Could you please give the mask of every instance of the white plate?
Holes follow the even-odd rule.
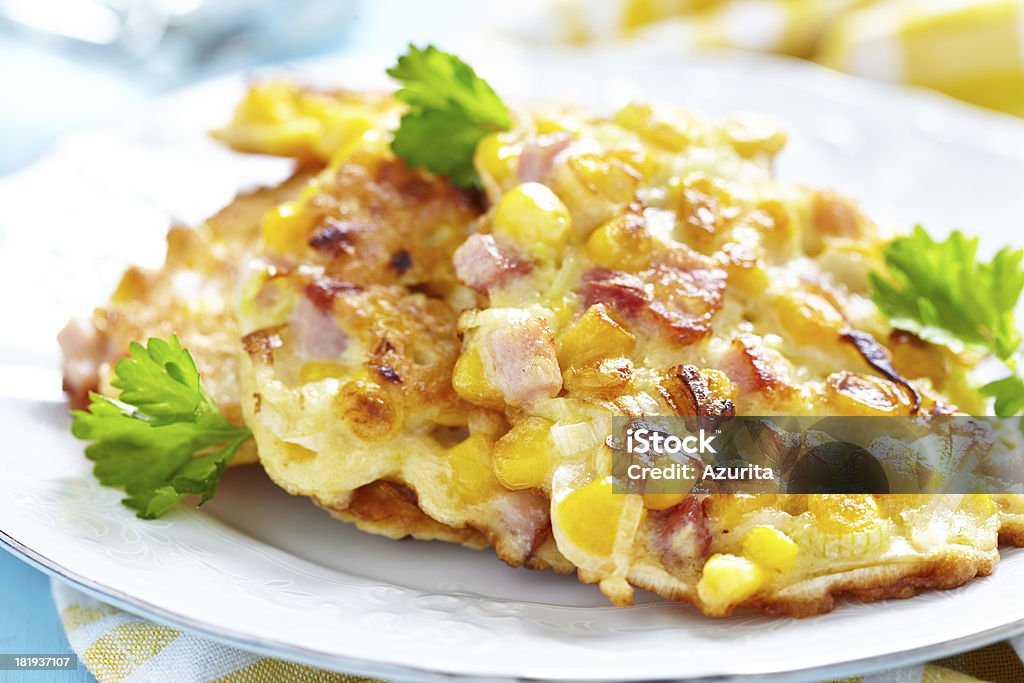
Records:
[[[86,311],[106,296],[126,261],[158,262],[169,215],[193,222],[223,203],[240,187],[284,176],[287,162],[232,155],[205,139],[204,130],[225,119],[242,86],[240,79],[210,83],[168,99],[109,128],[73,138],[32,169],[0,183],[0,291],[4,291],[7,324],[0,337],[0,539],[36,564],[128,609],[258,651],[356,673],[405,678],[660,679],[775,676],[809,678],[871,671],[948,654],[1024,632],[1024,552],[1007,548],[994,576],[953,591],[927,593],[912,600],[840,605],[832,614],[798,621],[747,614],[723,620],[706,619],[690,608],[646,598],[629,610],[609,607],[596,590],[570,578],[507,568],[491,555],[438,543],[394,542],[362,534],[273,487],[256,467],[229,471],[216,500],[201,511],[182,509],[158,521],[142,522],[119,504],[119,493],[95,484],[79,443],[71,439],[60,393],[54,334],[70,313]],[[630,98],[673,100],[715,112],[743,109],[768,112],[788,125],[793,143],[780,164],[781,175],[839,187],[863,198],[876,213],[904,225],[920,220],[939,232],[958,226],[984,236],[989,249],[1019,238],[1024,206],[1024,124],[932,96],[914,95],[833,75],[809,65],[723,56],[668,67],[655,55],[603,55],[580,57],[541,55],[471,60],[509,96],[576,100],[605,108]],[[379,84],[384,60],[345,61],[304,66],[321,80],[357,86]]]

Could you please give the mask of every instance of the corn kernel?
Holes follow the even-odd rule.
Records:
[[[300,96],[297,87],[280,83],[270,83],[250,89],[236,111],[228,127],[215,133],[231,144],[249,151],[292,156],[307,156],[310,146],[315,143],[318,127],[315,121],[299,112]]]
[[[757,526],[749,532],[743,542],[743,554],[761,566],[770,569],[782,572],[789,571],[795,565],[799,552],[799,547],[790,537],[783,532],[770,526]]]
[[[295,113],[295,99],[299,90],[294,86],[280,81],[267,83],[260,86],[249,89],[239,106],[235,116],[256,123],[271,123],[293,117]]]
[[[640,176],[639,172],[629,164],[617,157],[612,156],[604,157],[593,154],[580,154],[569,159],[568,164],[577,179],[591,192],[601,197],[608,199],[617,204],[624,204],[632,201],[639,186]]]
[[[820,295],[809,292],[796,292],[774,296],[771,302],[781,325],[793,338],[801,339],[811,344],[817,345],[823,342],[838,342],[840,332],[846,325],[843,317],[829,301]]]
[[[722,264],[727,269],[729,286],[736,288],[743,292],[759,296],[763,295],[771,283],[771,279],[759,259],[757,251],[759,245],[738,241],[723,244],[720,253],[724,258]]]
[[[130,267],[124,273],[121,280],[118,285],[112,298],[115,301],[130,301],[140,299],[148,287],[150,278],[145,271],[137,267]]]
[[[231,122],[226,128],[214,132],[215,136],[225,140],[234,147],[248,151],[327,161],[340,149],[372,128],[378,128],[386,112],[394,108],[396,104],[383,98],[377,100],[343,101],[335,97],[304,90],[293,85],[277,82],[254,86],[237,109]]]
[[[558,353],[558,359],[560,367],[583,366],[591,362],[611,357],[626,356],[632,352],[636,344],[636,337],[611,318],[604,304],[596,304],[589,307],[580,318],[561,338]]]
[[[625,508],[627,495],[613,493],[611,476],[591,482],[567,495],[557,506],[557,523],[560,530],[567,540],[585,553],[606,557],[612,555],[621,517]]]
[[[311,157],[311,150],[315,148],[321,131],[321,125],[314,120],[303,117],[294,119],[276,123],[271,126],[262,126],[260,130],[254,131],[259,145],[272,154],[300,157]]]
[[[447,450],[447,456],[452,468],[452,482],[456,493],[462,500],[472,503],[485,500],[498,486],[490,465],[492,448],[491,440],[483,434],[473,434],[463,441]]]
[[[474,166],[486,178],[492,179],[499,187],[503,187],[514,181],[517,175],[521,149],[520,145],[512,143],[508,134],[504,133],[493,133],[483,138],[478,144],[474,156]]]
[[[727,374],[721,371],[710,368],[704,368],[699,370],[700,377],[704,380],[712,396],[733,401],[736,400],[738,389],[736,385]]]
[[[705,253],[711,253],[725,243],[731,235],[735,234],[734,227],[742,213],[739,204],[728,189],[722,182],[702,173],[693,173],[680,182],[671,184],[670,191],[677,203],[677,212],[683,241]]]
[[[697,593],[705,608],[713,614],[724,614],[728,609],[752,596],[765,583],[765,574],[759,566],[748,559],[729,554],[715,554],[705,563],[701,577],[697,585]]]
[[[685,499],[687,494],[681,493],[642,493],[645,507],[650,510],[666,510],[679,504]]]
[[[504,195],[497,205],[493,219],[493,233],[512,239],[522,245],[534,255],[540,258],[550,258],[568,242],[572,221],[568,210],[559,198],[546,186],[539,183],[529,182],[517,186]]]
[[[547,135],[555,133],[570,133],[578,135],[581,131],[581,121],[570,115],[564,112],[553,112],[548,114],[543,114],[534,118],[533,123],[538,135]]]
[[[625,128],[635,132],[648,141],[672,151],[679,152],[684,150],[693,140],[689,132],[683,129],[659,118],[651,106],[646,104],[631,103],[617,112],[614,118],[616,123]]]
[[[374,167],[380,160],[393,158],[393,153],[390,148],[389,137],[377,128],[368,128],[362,132],[348,131],[339,131],[338,136],[331,141],[324,143],[321,152],[328,161],[328,168],[336,171],[345,163],[360,164],[369,167]]]
[[[288,201],[276,207],[265,214],[261,222],[262,235],[268,250],[278,253],[285,253],[306,246],[309,227],[308,218],[304,215],[298,202]]]
[[[543,418],[529,417],[518,423],[495,444],[493,465],[498,481],[507,488],[514,490],[545,487],[549,483],[548,472],[551,465],[551,454],[554,448],[550,438],[550,429],[553,423]]]
[[[615,216],[592,232],[586,246],[588,257],[599,265],[609,268],[634,272],[642,270],[650,265],[651,259],[659,246],[646,227],[642,216],[630,211]]]
[[[755,224],[764,240],[765,244],[784,249],[794,244],[801,236],[798,223],[803,223],[796,218],[799,211],[792,206],[790,201],[782,197],[766,197],[758,202],[754,213],[756,217]]]
[[[741,156],[749,158],[761,155],[774,156],[782,150],[787,141],[786,133],[770,120],[758,115],[746,114],[736,115],[725,121],[722,127],[728,141]]]
[[[471,346],[459,356],[453,369],[452,384],[454,389],[459,396],[465,400],[475,404],[487,407],[500,407],[504,404],[503,397],[499,389],[493,385],[487,377],[478,348]]]
[[[987,517],[996,513],[996,506],[992,494],[970,494],[965,497],[965,508],[970,511],[981,515]]]
[[[994,504],[997,505],[999,510],[1007,514],[1024,514],[1024,496],[1017,494],[995,494],[990,496]]]
[[[367,116],[356,113],[342,116],[335,115],[325,119],[321,125],[319,134],[314,144],[314,150],[319,158],[330,160],[332,167],[337,167],[365,137],[368,131],[374,128],[375,122]]]
[[[870,495],[813,494],[808,496],[807,502],[809,511],[814,515],[819,529],[828,533],[845,533],[868,530],[880,524],[880,513],[876,500]]]

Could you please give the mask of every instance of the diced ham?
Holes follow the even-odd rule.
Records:
[[[520,564],[530,557],[539,541],[549,525],[549,511],[550,505],[547,499],[531,491],[522,490],[508,493],[496,499],[495,504],[498,510],[503,531],[498,542],[505,546],[499,549],[501,557],[512,564]]]
[[[481,293],[487,293],[490,289],[503,284],[512,277],[529,272],[532,267],[531,262],[512,248],[498,242],[492,235],[474,234],[467,239],[455,252],[453,257],[456,274],[461,282]]]
[[[339,326],[333,312],[318,306],[307,297],[301,297],[291,324],[297,335],[298,344],[297,355],[304,360],[338,360],[349,346],[349,337]]]
[[[538,399],[557,396],[562,386],[562,376],[557,360],[554,338],[546,322],[539,318],[528,318],[488,331],[482,348],[485,369],[494,384],[501,392],[506,402],[512,405],[523,405]]]
[[[666,510],[651,513],[652,545],[661,555],[666,564],[671,567],[691,559],[706,559],[710,548],[712,537],[703,506],[703,495],[689,495],[677,505]]]
[[[711,319],[723,304],[727,275],[714,261],[685,247],[675,247],[659,256],[648,269],[635,274],[596,268],[583,276],[583,294],[586,305],[604,303],[631,317],[647,320],[662,328],[676,343],[684,345],[694,343],[708,334],[711,329]]]
[[[58,342],[62,350],[63,358],[63,377],[64,391],[68,394],[72,407],[83,408],[88,404],[88,393],[96,389],[99,381],[98,373],[102,365],[113,360],[117,355],[116,350],[112,348],[107,335],[101,332],[90,322],[77,317],[71,319],[58,335]]]
[[[586,307],[601,303],[611,307],[626,315],[637,315],[649,305],[651,300],[651,293],[643,281],[635,274],[601,268],[589,271],[583,275],[583,288],[584,302]]]
[[[536,141],[530,142],[524,145],[520,158],[518,168],[518,183],[541,182],[547,179],[559,154],[569,147],[574,138],[569,133],[554,133],[539,137]]]
[[[646,273],[646,280],[653,285],[653,298],[649,309],[655,321],[670,333],[677,343],[688,344],[698,341],[711,331],[711,319],[723,304],[727,274],[711,260],[689,249],[677,247],[664,253]]]
[[[741,334],[733,339],[721,360],[721,368],[740,389],[741,394],[756,394],[776,396],[791,395],[796,391],[790,380],[788,369],[783,358],[776,352],[766,347],[759,338],[748,334]]]

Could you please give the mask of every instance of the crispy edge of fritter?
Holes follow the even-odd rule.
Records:
[[[999,539],[1000,543],[1018,547],[1024,547],[1024,513],[1018,514],[1005,512],[1001,514],[1001,524],[999,534]]]
[[[124,273],[118,288],[107,303],[95,309],[87,320],[72,320],[59,337],[64,357],[64,390],[73,409],[87,408],[89,392],[102,390],[102,368],[127,354],[128,346],[133,341],[144,342],[149,336],[165,336],[171,332],[177,333],[184,347],[190,350],[226,417],[234,423],[244,424],[238,397],[226,402],[227,387],[218,387],[219,363],[235,363],[239,336],[233,306],[227,307],[223,322],[236,323],[234,332],[223,335],[226,342],[222,348],[212,348],[210,336],[195,328],[177,324],[199,314],[181,310],[160,312],[165,302],[149,300],[162,291],[162,285],[196,261],[215,258],[213,246],[221,247],[221,260],[229,261],[222,270],[205,265],[205,275],[241,272],[242,264],[237,261],[240,253],[254,248],[260,234],[260,221],[266,211],[296,196],[308,183],[318,169],[298,167],[291,176],[276,186],[262,187],[238,194],[233,201],[195,228],[173,225],[167,233],[167,254],[161,268],[147,269],[131,266]],[[255,446],[247,441],[236,455],[231,464],[253,463],[258,460]],[[222,282],[224,294],[233,296],[237,282]],[[89,336],[84,344],[76,334]],[[123,292],[136,288],[130,297]],[[119,295],[127,297],[125,301],[117,301]],[[238,374],[232,370],[227,376],[234,377]],[[76,341],[81,348],[76,355]],[[147,315],[137,315],[144,309]],[[77,365],[78,372],[69,369]]]
[[[336,518],[354,524],[361,530],[395,539],[409,537],[419,540],[442,540],[480,549],[488,545],[486,537],[475,529],[468,527],[459,529],[439,522],[431,518],[418,506],[415,493],[405,485],[384,480],[378,480],[355,489],[345,507],[331,505],[314,497],[314,502]]]
[[[559,552],[549,529],[544,539],[522,563],[518,562],[485,534],[471,527],[458,528],[443,524],[428,516],[415,502],[415,495],[405,485],[379,480],[359,488],[354,492],[346,507],[332,506],[314,498],[314,502],[339,520],[354,524],[360,531],[381,535],[393,540],[408,538],[419,540],[440,540],[459,544],[474,549],[494,548],[497,557],[512,567],[520,566],[539,571],[553,571],[559,574],[571,574],[577,569]]]
[[[738,610],[749,609],[771,616],[805,618],[830,612],[836,607],[837,600],[846,598],[863,602],[910,598],[924,591],[950,589],[965,585],[975,578],[991,575],[999,559],[999,549],[988,551],[972,549],[944,554],[938,557],[886,565],[871,565],[806,579],[784,589],[773,595],[752,598],[737,605],[724,614],[711,616],[728,616]],[[675,587],[653,572],[648,574],[630,574],[630,584],[670,600],[692,604],[699,608],[693,589]],[[613,603],[621,605],[630,604],[631,600],[617,602],[612,598]]]

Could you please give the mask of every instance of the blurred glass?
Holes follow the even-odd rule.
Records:
[[[348,0],[0,0],[0,23],[26,38],[42,41],[49,46],[105,58],[170,83],[195,76],[197,72],[225,69],[275,59],[312,53],[337,44],[341,40],[352,17],[352,3]]]

